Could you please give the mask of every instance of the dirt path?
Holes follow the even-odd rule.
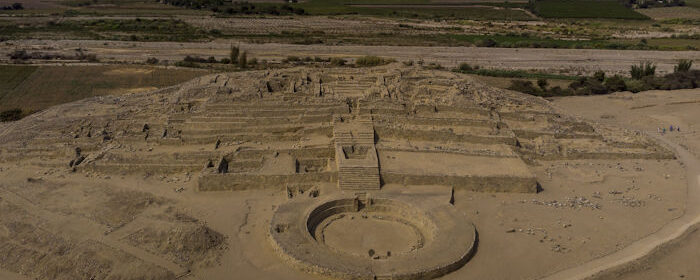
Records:
[[[260,44],[240,43],[240,47],[252,57],[263,59],[279,61],[289,56],[310,57],[357,57],[365,55],[373,55],[392,58],[402,61],[416,61],[423,60],[427,63],[435,62],[447,67],[455,67],[463,62],[490,68],[535,69],[566,72],[572,74],[593,72],[598,70],[627,75],[630,67],[642,61],[651,61],[657,64],[657,73],[661,74],[671,72],[678,59],[700,60],[700,51],[654,51],[620,50],[566,49],[496,48],[458,47],[375,46],[343,45],[338,46],[283,44],[276,43]],[[17,49],[38,50],[49,48],[54,51],[59,50],[68,54],[73,54],[76,48],[85,48],[90,53],[94,53],[103,61],[123,61],[143,63],[147,57],[155,57],[161,60],[180,61],[187,55],[197,55],[203,57],[215,56],[219,59],[228,57],[232,41],[220,41],[196,43],[149,42],[125,42],[90,40],[21,40],[8,42],[12,47],[0,48],[0,62],[8,62],[7,54]]]
[[[558,279],[587,279],[602,273],[625,265],[640,259],[653,252],[659,247],[669,242],[682,237],[687,231],[700,222],[700,161],[687,150],[679,145],[664,138],[651,133],[652,137],[664,144],[675,150],[679,160],[684,164],[686,169],[688,185],[687,192],[687,204],[684,215],[677,219],[670,222],[658,231],[651,234],[646,237],[641,239],[619,251],[566,270],[558,272],[541,279],[549,280]]]

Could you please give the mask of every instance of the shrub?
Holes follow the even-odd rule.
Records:
[[[674,72],[676,73],[681,72],[685,72],[689,71],[692,66],[692,60],[680,59],[682,60],[679,60],[677,65],[675,66],[674,67]]]
[[[546,87],[548,86],[548,81],[545,79],[538,79],[537,81],[537,85],[544,91],[546,91]]]
[[[210,56],[207,60],[207,63],[216,63],[217,61],[215,57],[214,56]]]
[[[560,87],[559,86],[555,86],[549,89],[551,90],[548,91],[548,95],[553,96],[561,96],[568,95],[568,92]]]
[[[646,61],[648,62],[642,62],[638,65],[632,65],[630,71],[630,73],[633,79],[637,79],[637,80],[641,79],[646,76],[651,76],[655,75],[656,66],[651,62]]]
[[[467,63],[460,63],[459,68],[459,70],[464,71],[471,71],[474,69]]]
[[[488,38],[483,40],[482,40],[477,43],[477,46],[480,47],[495,47],[499,44],[496,41],[490,38]]]
[[[232,61],[228,58],[222,58],[220,61],[220,63],[225,64],[230,64],[231,62]]]
[[[147,64],[158,64],[159,62],[159,60],[157,58],[153,57],[149,57],[146,61]]]
[[[634,93],[641,92],[639,91],[644,91],[649,89],[645,83],[639,80],[631,80],[626,83],[627,89],[628,90]]]
[[[596,79],[588,79],[584,88],[584,94],[605,94],[609,93],[607,89],[601,82]]]
[[[608,91],[613,92],[622,91],[626,90],[627,87],[624,80],[620,77],[620,76],[616,75],[614,76],[609,78],[605,80],[604,84]]]
[[[412,66],[414,65],[414,61],[412,60],[408,60],[410,61],[405,61],[402,63],[406,66]]]
[[[648,90],[653,89],[659,89],[663,82],[663,79],[655,77],[656,76],[643,76],[641,80],[646,86]]]
[[[580,95],[603,94],[607,94],[608,90],[601,82],[596,79],[592,77],[581,77],[576,81],[572,82],[569,86],[574,92],[575,94]]]
[[[254,58],[254,57],[250,59],[249,58],[248,63],[249,65],[253,65],[254,66],[258,64],[258,62],[257,58]]]
[[[22,3],[13,3],[12,5],[0,7],[0,9],[5,10],[23,10],[24,8]]]
[[[232,43],[231,46],[230,53],[230,57],[229,59],[231,64],[235,64],[238,63],[238,59],[240,51],[239,47],[235,46],[234,47]]]
[[[511,80],[511,84],[508,88],[508,89],[534,95],[538,93],[538,91],[535,87],[531,81],[523,80]]]
[[[594,73],[593,78],[600,82],[603,82],[605,79],[605,72],[600,70]]]
[[[248,63],[247,56],[247,52],[243,51],[238,58],[238,63],[240,68],[244,69],[247,68],[247,61]]]
[[[359,58],[357,58],[355,63],[357,66],[366,67],[377,66],[387,64],[391,62],[392,60],[379,57],[375,56],[364,56]]]
[[[12,110],[8,110],[1,112],[0,113],[0,122],[16,121],[17,120],[21,119],[22,115],[22,110],[20,109],[10,109]]]
[[[299,57],[295,56],[288,56],[285,60],[285,62],[298,62],[302,60]]]
[[[188,67],[195,68],[198,66],[192,61],[188,61],[182,60],[184,61],[177,61],[175,64],[175,66],[182,67]]]
[[[31,58],[31,56],[24,50],[15,50],[14,52],[8,55],[11,59],[16,60],[26,60]]]
[[[331,65],[336,66],[342,66],[346,64],[346,60],[341,58],[331,58],[330,63]]]
[[[440,70],[443,70],[444,68],[440,63],[432,62],[431,62],[424,66],[426,69]]]
[[[694,75],[694,73],[700,72],[700,71],[694,71],[692,72],[688,71],[683,72],[675,72],[665,76],[660,84],[660,89],[668,90],[681,89],[696,88],[698,85],[698,76]]]

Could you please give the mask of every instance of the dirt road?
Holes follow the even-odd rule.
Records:
[[[240,43],[241,48],[249,53],[249,57],[278,61],[292,55],[301,57],[314,56],[326,57],[337,56],[350,58],[366,55],[374,55],[392,58],[402,61],[412,60],[438,63],[446,67],[454,67],[463,62],[490,68],[536,69],[561,72],[573,74],[586,73],[603,70],[609,73],[627,74],[631,65],[644,61],[651,61],[657,64],[657,73],[671,72],[678,59],[700,60],[700,51],[634,51],[578,49],[526,49],[504,48],[452,47],[379,46],[365,46],[343,45],[339,46],[282,44],[275,43],[263,44]],[[19,41],[8,41],[0,45],[0,62],[9,62],[7,54],[17,49],[25,49],[31,51],[63,52],[73,54],[76,48],[85,48],[90,53],[94,53],[103,61],[143,62],[149,57],[155,57],[161,60],[179,61],[188,54],[204,57],[214,56],[220,59],[228,56],[231,43],[240,44],[232,41],[220,41],[195,43],[151,42],[131,42],[88,40],[21,40]]]

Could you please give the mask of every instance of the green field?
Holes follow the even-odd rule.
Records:
[[[0,66],[0,101],[5,96],[11,92],[18,86],[28,78],[39,67],[33,66]]]
[[[439,18],[462,19],[487,20],[532,20],[533,18],[523,11],[509,8],[523,8],[526,6],[521,3],[508,3],[508,1],[496,1],[488,3],[471,3],[461,4],[457,6],[453,5],[441,5],[433,3],[428,0],[384,0],[380,1],[358,0],[312,0],[297,5],[311,15],[328,15],[351,14],[410,18]],[[482,6],[492,6],[495,8],[484,7]],[[509,9],[495,9],[496,7]],[[478,4],[479,7],[470,7]]]
[[[110,19],[88,20],[63,20],[59,22],[51,21],[44,23],[28,24],[19,26],[10,22],[0,21],[0,36],[12,38],[39,38],[46,39],[48,35],[61,38],[66,37],[73,39],[92,39],[134,41],[198,41],[209,38],[207,32],[192,26],[180,20],[170,19],[140,19]]]
[[[511,8],[497,9],[485,7],[468,7],[450,8],[432,7],[421,8],[410,7],[350,7],[352,13],[363,15],[409,18],[438,18],[461,19],[484,20],[532,20],[535,19],[522,10],[510,9]],[[315,14],[324,14],[322,11]]]
[[[208,71],[193,69],[171,69],[143,66],[104,65],[98,66],[10,66],[0,65],[0,111],[18,108],[26,113],[38,111],[55,105],[78,100],[89,97],[103,95],[115,95],[153,89],[177,84],[208,73]]]
[[[700,8],[700,0],[686,0],[685,2],[687,6],[698,8]]]
[[[537,0],[531,8],[535,14],[541,17],[548,18],[601,18],[624,19],[649,19],[648,17],[637,12],[630,8],[626,7],[616,0]]]

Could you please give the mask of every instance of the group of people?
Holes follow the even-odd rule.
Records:
[[[668,130],[669,132],[673,132],[675,128],[675,131],[680,132],[680,128],[681,127],[677,126],[670,125]],[[667,130],[666,129],[665,127],[662,128],[660,127],[656,130],[661,134],[665,134]]]

